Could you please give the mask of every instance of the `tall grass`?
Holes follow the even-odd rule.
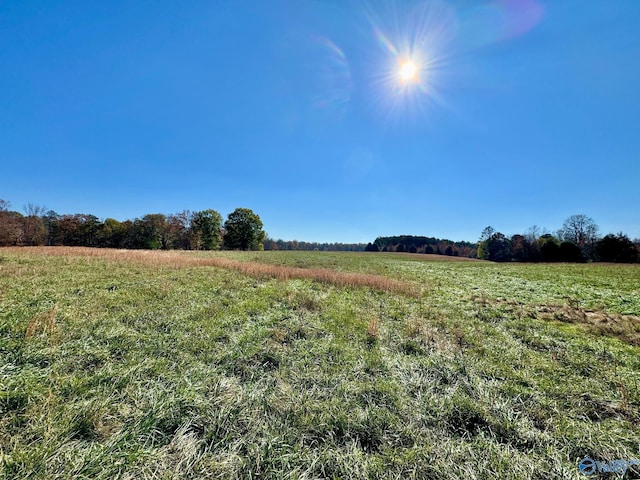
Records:
[[[411,295],[419,295],[419,290],[415,285],[383,276],[374,274],[341,272],[327,268],[301,268],[247,261],[239,261],[222,257],[198,257],[175,251],[124,250],[118,249],[99,249],[84,247],[33,247],[28,250],[40,255],[81,256],[94,257],[120,261],[141,263],[147,265],[166,265],[178,268],[201,266],[229,269],[255,278],[268,277],[286,281],[292,279],[306,279],[340,287],[368,287],[378,290]],[[17,248],[4,249],[8,251],[21,251]]]

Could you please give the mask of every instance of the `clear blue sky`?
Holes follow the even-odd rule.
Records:
[[[86,213],[123,220],[149,214],[213,208],[225,216],[236,207],[249,207],[262,217],[267,233],[274,238],[323,241],[367,242],[379,235],[414,234],[475,241],[487,224],[509,235],[536,224],[555,231],[571,213],[592,216],[604,233],[621,231],[640,238],[640,0],[455,0],[446,2],[317,0],[119,1],[0,0],[0,196],[19,210],[29,202],[63,213]],[[415,78],[403,81],[398,74],[404,61],[411,59],[418,70]]]

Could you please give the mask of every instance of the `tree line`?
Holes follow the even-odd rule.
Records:
[[[594,261],[624,263],[640,262],[640,240],[633,241],[623,233],[599,235],[599,228],[592,218],[582,214],[570,216],[554,234],[534,226],[526,232],[509,237],[489,226],[484,229],[477,243],[408,235],[378,237],[371,243],[328,243],[276,240],[267,237],[260,217],[248,208],[236,208],[223,223],[220,213],[212,209],[192,212],[187,210],[169,215],[154,213],[130,220],[121,221],[111,218],[102,219],[90,214],[60,214],[30,203],[24,207],[24,214],[11,210],[9,201],[0,199],[0,246],[79,246],[132,249],[157,249],[216,250],[220,249],[265,250],[361,251],[436,254],[477,258],[500,262],[583,262]]]
[[[365,251],[366,244],[362,243],[342,243],[338,242],[332,243],[309,242],[293,240],[287,240],[267,238],[264,243],[264,250],[291,250],[314,251]]]
[[[59,214],[46,208],[30,204],[24,208],[24,214],[10,209],[10,202],[0,199],[0,246],[79,246],[134,249],[165,249],[208,250],[226,249],[259,250],[263,248],[266,235],[260,217],[250,209],[238,208],[229,214],[223,225],[221,214],[212,209],[193,212],[186,210],[179,213],[167,215],[159,213],[149,214],[130,220],[121,221],[111,218],[101,220],[96,216],[88,214]]]
[[[476,245],[470,242],[461,241],[457,242],[445,239],[440,239],[432,237],[405,235],[400,236],[378,237],[373,242],[366,245],[365,250],[371,252],[392,252],[409,253],[438,254],[450,256],[458,256],[476,258],[477,250]]]
[[[536,226],[531,227],[526,233],[513,235],[509,237],[489,226],[482,231],[478,244],[478,258],[499,262],[586,262],[593,261],[623,263],[631,263],[640,262],[640,240],[633,241],[626,235],[621,232],[616,234],[610,233],[602,237],[599,234],[599,228],[592,218],[582,214],[568,217],[560,229],[553,234],[545,231]]]

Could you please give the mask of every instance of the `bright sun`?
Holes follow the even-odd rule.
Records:
[[[402,63],[400,67],[399,76],[400,74],[400,79],[404,82],[409,82],[417,80],[418,70],[416,65],[413,61],[409,60]]]

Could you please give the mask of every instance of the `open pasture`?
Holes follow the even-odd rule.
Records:
[[[0,249],[0,474],[7,478],[502,478],[581,478],[577,464],[584,457],[605,460],[638,458],[640,451],[640,265],[497,264],[426,255],[304,252],[172,252],[53,248]],[[639,476],[640,469],[633,467],[626,476]]]

